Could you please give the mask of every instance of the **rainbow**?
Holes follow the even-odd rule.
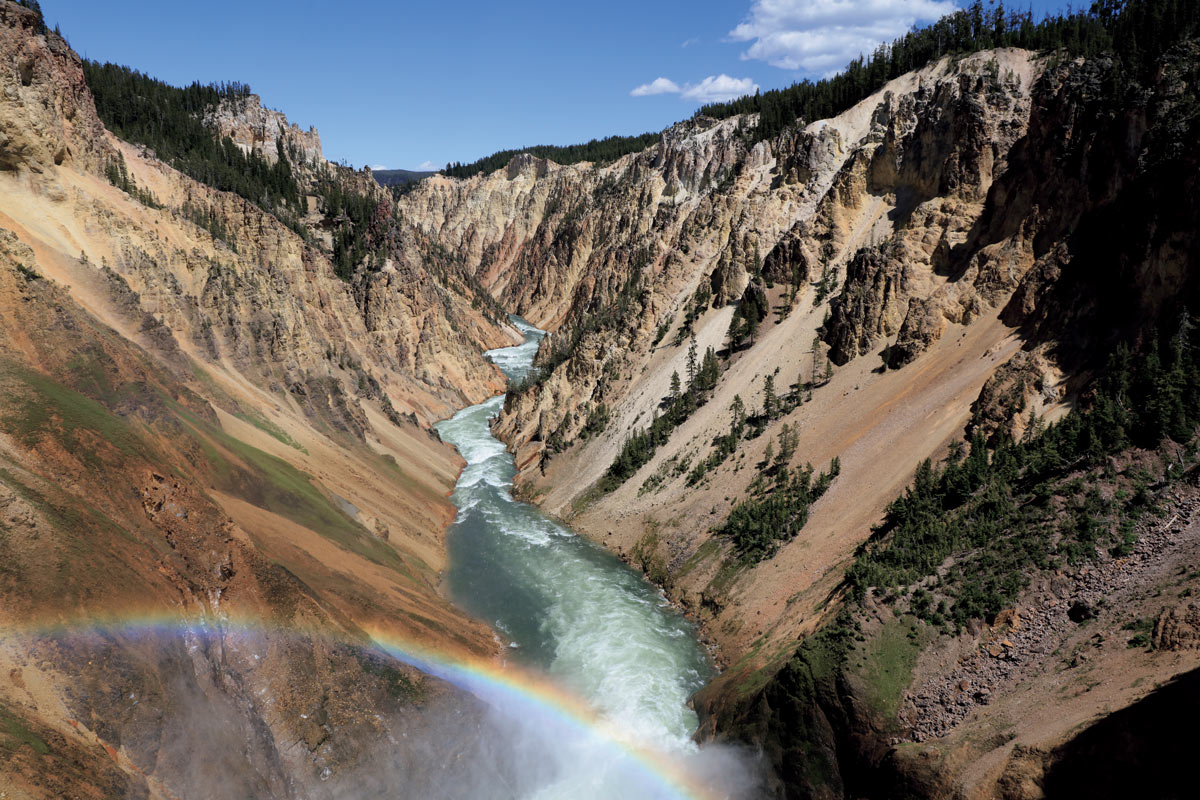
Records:
[[[722,795],[716,795],[685,772],[673,757],[627,738],[583,700],[535,672],[493,659],[437,651],[381,629],[366,630],[366,639],[291,626],[247,616],[230,615],[185,617],[164,613],[123,616],[104,616],[15,625],[0,623],[0,646],[16,644],[33,638],[78,636],[87,634],[252,635],[272,634],[297,637],[362,648],[374,648],[397,660],[463,690],[494,707],[512,704],[524,714],[600,743],[628,761],[653,796],[681,800],[721,800]]]

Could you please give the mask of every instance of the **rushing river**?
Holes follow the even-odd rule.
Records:
[[[698,724],[686,700],[712,676],[713,669],[690,624],[670,608],[655,588],[615,557],[511,496],[515,465],[504,444],[490,434],[489,422],[502,409],[502,396],[464,410],[436,426],[442,438],[456,446],[467,463],[452,497],[460,512],[449,533],[449,588],[453,599],[472,614],[491,623],[511,643],[509,660],[540,674],[593,707],[603,723],[623,737],[649,749],[694,761],[700,756],[690,739]],[[590,751],[545,774],[544,784],[528,796],[548,798],[638,797],[623,764]],[[519,379],[528,373],[543,333],[519,319],[513,320],[525,336],[523,345],[491,351],[488,355],[509,377]]]

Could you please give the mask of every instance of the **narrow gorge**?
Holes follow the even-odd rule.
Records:
[[[1200,277],[1200,102],[1200,12],[1177,0],[1124,0],[1045,18],[969,5],[828,77],[712,103],[659,133],[516,151],[441,170],[371,172],[326,160],[327,143],[239,83],[176,87],[126,67],[83,60],[34,3],[0,0],[0,800],[300,798],[947,798],[1187,797],[1200,668]]]

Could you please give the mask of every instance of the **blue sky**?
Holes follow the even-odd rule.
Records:
[[[500,149],[544,143],[569,144],[603,136],[658,130],[691,114],[700,103],[757,88],[770,89],[834,71],[868,44],[893,38],[915,19],[927,20],[967,0],[615,0],[592,4],[519,0],[507,3],[345,0],[339,3],[210,0],[198,4],[143,0],[41,0],[48,23],[58,23],[77,52],[98,60],[125,63],[171,83],[242,80],[294,122],[319,128],[327,157],[352,164],[410,168],[472,160]],[[1018,7],[1032,7],[1036,14],[1065,6],[1056,0],[1017,0]]]

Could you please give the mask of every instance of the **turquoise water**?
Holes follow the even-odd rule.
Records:
[[[488,622],[510,642],[509,657],[526,668],[537,670],[592,705],[604,720],[635,741],[658,750],[694,755],[698,750],[691,741],[698,719],[686,701],[713,675],[713,668],[690,623],[672,610],[657,589],[615,557],[510,495],[515,469],[513,458],[490,432],[489,421],[502,409],[502,396],[464,410],[436,426],[442,438],[457,447],[467,463],[452,497],[460,512],[448,534],[449,568],[446,578],[452,598],[472,614]],[[522,345],[489,352],[489,356],[510,378],[526,376],[543,333],[522,321],[514,320],[526,337]],[[606,794],[577,794],[573,797],[602,797]]]

